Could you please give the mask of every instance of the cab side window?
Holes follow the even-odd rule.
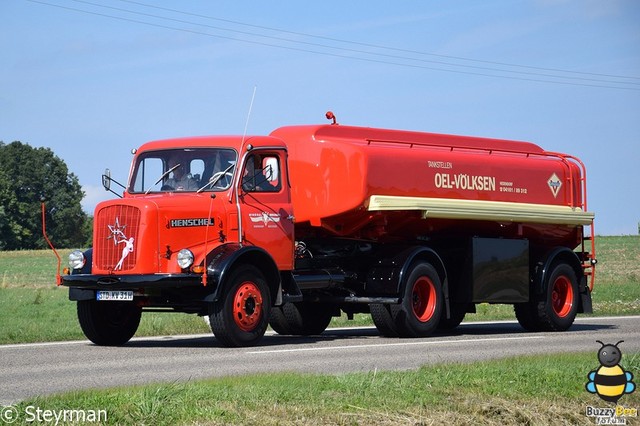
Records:
[[[280,158],[272,154],[252,154],[248,159],[243,175],[242,187],[245,192],[279,192],[281,188],[280,171]]]

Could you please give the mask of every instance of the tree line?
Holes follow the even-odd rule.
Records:
[[[48,148],[35,148],[18,141],[7,144],[0,141],[0,250],[48,249],[48,246],[42,235],[42,220],[41,203],[45,201],[45,212],[47,232],[51,240],[57,248],[83,248],[91,245],[92,228],[92,219],[82,209],[81,204],[84,194],[77,176],[69,171],[67,165]]]

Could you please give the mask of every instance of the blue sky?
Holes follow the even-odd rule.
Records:
[[[640,207],[640,2],[634,0],[428,1],[241,1],[1,0],[0,140],[50,147],[79,178],[87,195],[83,205],[90,213],[99,200],[111,198],[100,185],[100,174],[107,166],[120,181],[126,181],[132,149],[149,140],[176,136],[243,133],[254,86],[256,93],[247,133],[263,135],[284,124],[325,123],[324,112],[332,109],[343,124],[394,128],[532,141],[546,149],[580,156],[588,167],[589,209],[595,212],[597,234],[638,234]]]

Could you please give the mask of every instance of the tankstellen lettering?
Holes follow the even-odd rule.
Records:
[[[214,226],[214,220],[211,218],[189,218],[187,219],[171,219],[169,223],[169,228],[185,227],[210,226]]]
[[[456,174],[452,175],[445,173],[436,173],[434,179],[436,188],[469,190],[486,191],[495,191],[496,185],[496,181],[495,177],[489,176],[483,176],[463,174]]]
[[[428,161],[428,166],[431,168],[451,169],[453,168],[453,166],[451,162],[437,161]]]

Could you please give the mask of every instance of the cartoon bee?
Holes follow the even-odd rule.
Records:
[[[624,341],[620,341],[614,345],[610,344],[605,344],[600,341],[595,341],[603,346],[598,350],[598,359],[601,365],[597,370],[591,371],[588,375],[589,382],[585,385],[588,392],[597,394],[600,398],[606,401],[616,403],[623,395],[632,393],[635,389],[635,384],[632,380],[634,375],[630,372],[626,372],[619,364],[623,355],[617,346]]]

